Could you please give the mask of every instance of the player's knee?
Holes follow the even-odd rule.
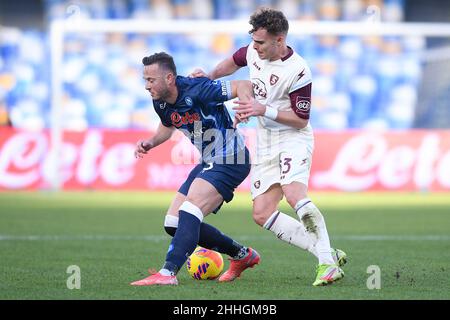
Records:
[[[186,198],[186,202],[188,202],[200,209],[203,212],[205,208],[206,207],[207,207],[210,202],[210,198],[201,194],[189,194]]]
[[[296,204],[302,198],[297,195],[292,193],[292,194],[287,193],[285,196],[286,200],[291,207],[294,208]]]
[[[270,216],[273,211],[271,212],[265,208],[261,206],[259,207],[255,207],[253,210],[253,219],[257,225],[263,226],[267,220]]]
[[[186,196],[186,201],[189,202],[198,208],[204,216],[212,212],[220,206],[223,200],[222,196],[219,193],[215,192],[213,193],[194,194]]]
[[[254,213],[253,214],[253,219],[255,223],[261,226],[263,226],[265,222],[263,217]]]
[[[299,201],[306,198],[307,197],[306,193],[300,193],[296,190],[285,190],[284,193],[286,200],[291,207],[294,208],[298,202]]]

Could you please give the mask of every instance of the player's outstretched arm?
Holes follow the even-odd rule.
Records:
[[[231,94],[232,98],[238,97],[240,99],[238,100],[242,100],[246,101],[251,99],[254,98],[254,95],[251,82],[247,80],[232,80],[231,82],[230,80],[231,88]]]
[[[298,129],[302,129],[308,125],[309,120],[298,117],[294,111],[290,110],[288,111],[278,111],[277,117],[276,117],[275,121],[289,126]]]
[[[278,111],[274,109],[260,103],[256,100],[252,98],[253,99],[234,101],[235,105],[232,109],[241,115],[245,115],[246,118],[253,116],[264,116],[270,119],[275,121],[292,127],[298,129],[302,129],[308,125],[308,119],[304,119],[299,117],[295,112],[291,110],[287,111]]]
[[[136,158],[143,158],[144,154],[147,154],[149,150],[163,143],[169,139],[172,135],[175,130],[175,127],[167,127],[160,123],[154,136],[148,139],[140,140],[137,142],[136,147],[134,154]]]
[[[230,75],[237,71],[240,67],[241,66],[236,65],[233,58],[229,57],[218,64],[211,72],[207,73],[200,69],[196,69],[188,76],[193,77],[206,77],[212,80],[213,80],[226,76]]]
[[[246,101],[253,99],[254,95],[251,82],[247,80],[232,80],[231,82],[232,98],[238,97],[240,101],[241,100]],[[235,118],[233,124],[233,126],[235,129],[240,122],[247,123],[248,121],[248,117],[245,113],[235,112]]]

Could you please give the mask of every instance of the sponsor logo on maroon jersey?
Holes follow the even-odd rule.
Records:
[[[259,96],[263,98],[266,98],[267,96],[267,90],[264,82],[259,79],[255,78],[253,79],[252,80],[252,85],[255,96]]]
[[[191,124],[195,122],[196,121],[200,121],[200,115],[197,113],[192,114],[192,115],[187,112],[182,116],[177,112],[173,112],[171,115],[171,120],[173,125],[178,128],[182,126],[182,125]]]
[[[279,77],[277,75],[273,74],[272,74],[270,78],[270,83],[272,86],[276,84],[279,79]]]
[[[304,112],[308,112],[310,109],[310,101],[306,99],[308,98],[302,97],[297,97],[296,100],[296,107],[299,111]]]

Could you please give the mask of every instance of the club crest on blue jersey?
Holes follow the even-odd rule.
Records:
[[[193,104],[193,102],[191,98],[190,97],[186,97],[185,100],[185,101],[188,106],[192,106]]]

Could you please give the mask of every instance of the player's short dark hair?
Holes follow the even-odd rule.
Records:
[[[273,35],[286,34],[288,33],[289,25],[288,21],[284,14],[280,11],[275,10],[270,8],[261,8],[252,15],[249,22],[252,26],[254,28],[248,32],[251,34],[261,28],[265,29],[269,33]]]
[[[176,76],[177,74],[176,67],[172,56],[164,52],[161,52],[145,57],[141,60],[145,67],[146,66],[148,65],[157,64],[162,68],[171,72]]]

